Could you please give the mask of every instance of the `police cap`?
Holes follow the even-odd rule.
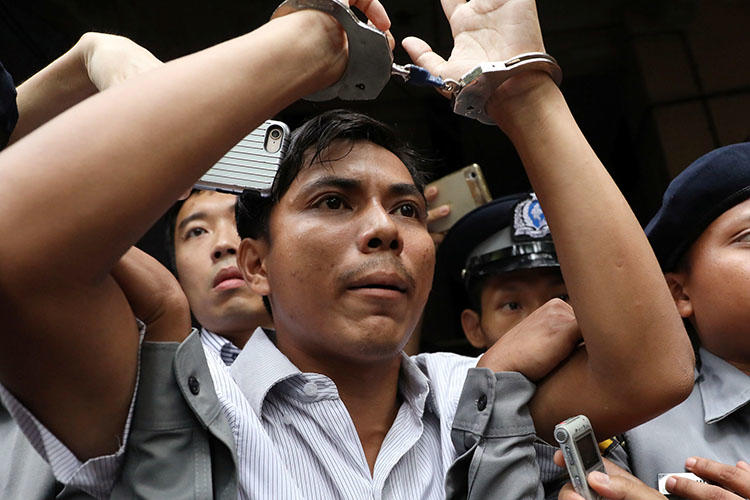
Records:
[[[750,143],[746,142],[723,147],[715,150],[699,158],[673,179],[664,194],[661,207],[646,227],[646,233],[664,272],[672,271],[680,259],[699,236],[717,217],[734,206],[750,198]]]

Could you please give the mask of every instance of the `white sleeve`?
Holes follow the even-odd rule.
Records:
[[[62,483],[81,490],[96,498],[108,498],[111,491],[119,475],[128,438],[140,374],[140,350],[139,348],[136,382],[122,436],[122,441],[118,450],[113,454],[92,458],[82,462],[0,383],[0,400],[34,448],[50,466],[56,479]],[[138,320],[139,335],[141,345],[145,334],[145,324]]]

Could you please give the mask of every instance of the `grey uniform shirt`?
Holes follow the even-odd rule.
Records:
[[[690,456],[700,456],[730,464],[750,458],[750,409],[747,405],[750,400],[750,377],[719,357],[701,348],[700,355],[702,366],[696,374],[695,384],[692,393],[684,402],[658,417],[637,427],[625,434],[631,468],[634,474],[650,486],[656,487],[658,473],[684,472],[684,462]]]
[[[117,482],[115,496],[164,495],[175,498],[200,491],[197,497],[206,498],[207,491],[225,498],[238,484],[233,481],[235,466],[239,466],[240,496],[265,497],[307,497],[312,492],[296,490],[294,482],[277,457],[272,463],[251,451],[251,459],[244,464],[216,456],[217,446],[207,445],[201,433],[221,431],[223,443],[232,448],[250,437],[237,435],[238,422],[216,398],[214,387],[206,370],[223,375],[218,378],[227,381],[226,368],[212,353],[204,360],[200,348],[196,349],[193,335],[181,345],[160,343],[148,345],[143,366],[147,386],[140,394],[133,421],[133,440],[124,432],[128,453],[78,462],[66,474],[59,461],[73,455],[19,404],[11,412],[28,423],[21,428],[38,451],[46,449],[42,441],[54,440],[61,453],[45,453],[59,480],[87,478],[74,487],[97,497],[105,497],[113,482]],[[469,369],[470,376],[461,393],[451,438],[462,458],[447,474],[446,491],[450,498],[461,497],[467,488],[472,493],[485,492],[481,498],[537,498],[534,493],[539,485],[538,472],[530,443],[534,428],[525,406],[535,387],[517,373],[492,374],[486,370]],[[264,455],[277,455],[256,423],[253,441]],[[169,431],[172,422],[194,419],[183,413],[192,411],[202,426],[190,425],[182,432]],[[476,470],[476,462],[480,459],[491,460],[494,466],[488,476]],[[442,474],[431,478],[434,471],[413,470],[422,480],[442,482]],[[434,360],[457,368],[464,363],[452,363],[439,357]],[[430,383],[453,385],[453,381],[432,379]],[[251,486],[242,480],[248,473],[252,476]],[[187,436],[196,446],[185,448]],[[174,356],[174,368],[170,369],[169,356]],[[3,393],[7,402],[13,399],[8,393]],[[420,383],[413,387],[428,388]],[[185,398],[186,406],[177,400]],[[19,460],[17,455],[6,460]],[[165,392],[176,393],[168,398]],[[150,400],[159,395],[155,404]],[[202,380],[199,392],[197,380]],[[311,478],[317,475],[310,469]],[[230,442],[234,433],[235,443]]]

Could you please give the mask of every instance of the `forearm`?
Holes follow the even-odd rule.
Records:
[[[89,78],[84,60],[86,47],[91,46],[93,35],[87,33],[68,51],[39,72],[35,74],[18,87],[17,103],[19,110],[19,120],[10,138],[9,145],[67,109],[97,92],[96,88]]]
[[[171,203],[236,142],[262,122],[299,97],[332,83],[344,69],[346,55],[338,26],[324,14],[308,11],[280,18],[247,35],[181,59],[86,100],[0,155],[0,196],[7,229],[0,255],[13,257],[13,262],[42,279],[52,268],[61,281],[95,279],[103,277],[123,252],[166,210]],[[51,263],[49,249],[56,249]],[[13,221],[24,220],[20,229]],[[54,207],[54,215],[43,208]]]
[[[538,74],[539,81],[529,90],[497,96],[491,109],[498,122],[514,143],[548,220],[566,284],[587,349],[587,356],[580,367],[585,372],[579,381],[617,399],[624,406],[637,399],[643,411],[654,410],[653,404],[665,409],[675,402],[675,393],[682,394],[690,383],[692,355],[689,343],[659,267],[642,229],[621,193],[581,133],[558,89],[546,75]],[[663,352],[669,352],[674,363],[662,363]]]

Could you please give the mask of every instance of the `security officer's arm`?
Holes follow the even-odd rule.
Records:
[[[19,120],[10,138],[9,144],[14,142],[67,109],[99,91],[122,82],[136,75],[157,67],[163,64],[147,50],[128,39],[120,36],[98,33],[86,33],[71,49],[40,71],[32,76],[17,88],[17,102],[19,113]]]
[[[485,109],[514,143],[547,218],[570,297],[586,348],[540,383],[530,406],[538,434],[550,442],[555,423],[581,412],[588,415],[599,437],[615,435],[664,411],[688,396],[692,382],[693,353],[657,262],[635,216],[577,126],[558,87],[545,72],[528,70],[511,78],[493,92]],[[453,0],[442,2],[456,41],[449,61],[445,61],[420,40],[408,39],[403,42],[412,59],[436,73],[456,79],[480,62],[508,60],[522,53],[544,51],[534,0],[465,1]]]
[[[346,39],[338,23],[325,13],[304,11],[281,17],[244,36],[169,63],[83,101],[0,153],[0,263],[0,313],[4,327],[0,332],[0,381],[81,460],[117,450],[134,388],[139,341],[133,313],[122,287],[111,274],[116,262],[168,207],[238,140],[288,104],[335,82],[347,67]],[[388,28],[388,18],[378,1],[361,0],[360,6],[379,28]]]

